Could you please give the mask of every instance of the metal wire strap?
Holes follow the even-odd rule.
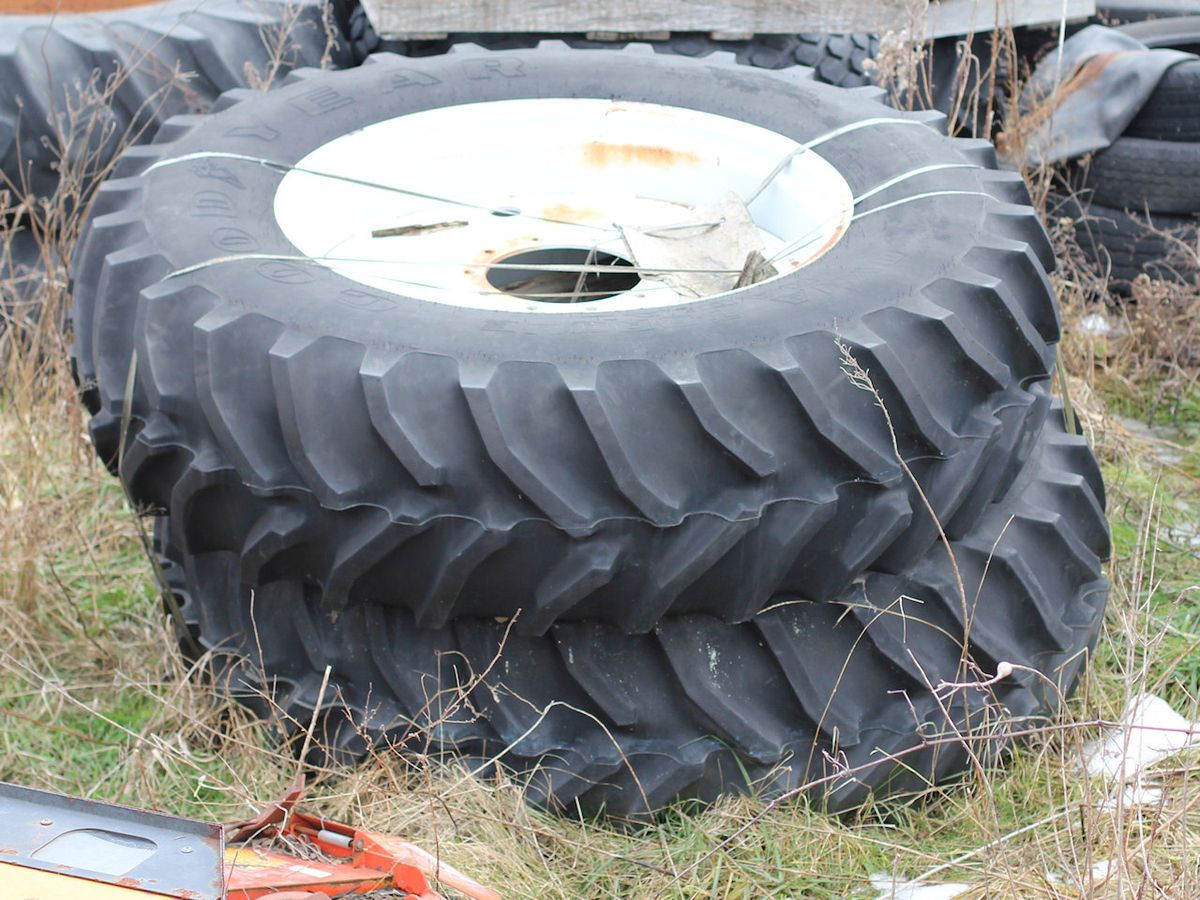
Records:
[[[539,216],[509,207],[495,207],[407,188],[316,170],[259,157],[221,151],[199,151],[158,161],[146,168],[145,173],[200,159],[225,159],[252,163],[281,172],[296,172],[427,200],[473,209],[507,217],[521,217],[556,224],[572,226],[605,232],[613,232],[614,228],[585,223]]]

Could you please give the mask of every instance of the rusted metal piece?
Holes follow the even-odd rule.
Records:
[[[235,836],[257,837],[256,846],[229,846],[225,852],[228,900],[300,900],[304,898],[344,897],[387,889],[405,893],[406,900],[443,900],[430,884],[432,878],[473,900],[499,900],[499,894],[481,885],[428,852],[400,838],[373,833],[293,810],[303,788],[301,781],[298,790],[295,782],[284,796],[251,821],[231,825],[230,845],[236,843]],[[261,839],[279,837],[281,846],[301,841],[315,851],[302,858],[287,850],[263,848]]]
[[[419,235],[468,226],[468,222],[464,220],[457,220],[433,223],[401,226],[373,230],[370,234],[375,238],[397,237]]]
[[[281,797],[263,810],[256,818],[242,822],[225,825],[226,839],[231,843],[239,843],[267,833],[270,827],[284,823],[296,804],[304,793],[305,783],[303,774],[297,774]]]
[[[77,898],[157,895],[192,900],[218,900],[223,897],[223,831],[217,825],[57,794],[0,782],[0,820],[3,824],[0,848],[0,897],[49,896],[40,885],[73,879],[76,886],[48,888],[55,895]]]
[[[321,900],[387,890],[410,900],[445,900],[431,885],[432,878],[473,900],[499,900],[499,896],[425,850],[397,837],[378,834],[294,811],[304,791],[304,778],[298,775],[282,796],[251,820],[221,826],[0,783],[0,899],[69,897],[73,900],[133,900],[150,895],[191,900]]]

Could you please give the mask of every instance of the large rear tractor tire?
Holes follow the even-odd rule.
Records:
[[[1047,272],[1054,254],[1018,175],[997,170],[990,144],[945,138],[937,116],[885,108],[876,89],[843,90],[816,83],[802,70],[760,71],[720,54],[693,61],[638,48],[581,51],[546,43],[535,49],[491,52],[456,44],[446,55],[416,59],[377,54],[355,71],[297,73],[279,91],[222,101],[216,115],[168,124],[159,143],[130,152],[100,197],[74,266],[75,359],[97,449],[141,506],[172,513],[187,552],[231,551],[250,584],[302,572],[332,607],[396,601],[431,628],[462,615],[515,617],[519,634],[542,634],[556,621],[590,619],[645,633],[669,612],[743,622],[779,597],[833,598],[865,570],[901,573],[932,546],[938,531],[913,478],[952,537],[964,536],[1021,467],[1045,416],[1059,323]],[[734,289],[743,261],[630,265],[629,240],[677,233],[693,239],[740,216],[779,274]],[[849,356],[868,371],[878,398],[846,372]],[[700,271],[713,281],[682,286],[675,276]]]

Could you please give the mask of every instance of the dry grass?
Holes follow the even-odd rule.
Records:
[[[1100,719],[1116,719],[1128,696],[1156,690],[1194,717],[1196,614],[1186,589],[1198,573],[1192,552],[1172,546],[1172,530],[1194,512],[1177,476],[1151,465],[1123,464],[1109,469],[1118,546],[1110,624],[1093,676],[1058,726],[1042,730],[1005,767],[911,809],[876,809],[855,820],[828,819],[797,802],[766,810],[753,800],[730,799],[705,812],[673,811],[655,828],[628,830],[550,818],[523,807],[518,785],[475,779],[431,761],[380,759],[358,770],[322,773],[312,797],[327,813],[412,836],[470,873],[514,893],[569,897],[667,893],[685,896],[845,896],[879,870],[913,877],[970,854],[936,876],[980,884],[980,896],[1120,896],[1150,882],[1160,887],[1149,896],[1187,896],[1198,872],[1195,757],[1182,755],[1164,766],[1169,787],[1160,806],[1147,809],[1106,808],[1107,787],[1080,777],[1080,747]],[[6,608],[0,628],[0,709],[5,717],[0,753],[0,778],[217,819],[236,818],[279,792],[296,771],[293,757],[277,752],[271,731],[187,676],[155,596],[132,515],[113,481],[93,463],[64,375],[57,395],[23,411],[5,403],[0,457],[5,515],[0,536],[0,593]],[[1089,878],[1093,865],[1117,858],[1117,881],[1102,889]],[[1164,509],[1166,497],[1184,498],[1184,509]],[[1102,414],[1089,408],[1088,420],[1103,423]]]
[[[1200,407],[1194,291],[1148,284],[1139,287],[1136,305],[1116,305],[1057,228],[1066,264],[1058,277],[1066,334],[1062,347],[1071,398],[1105,463],[1116,549],[1108,625],[1089,678],[1055,725],[1037,729],[1003,767],[981,766],[970,781],[911,806],[882,806],[845,820],[825,817],[798,801],[767,806],[753,799],[729,798],[704,811],[682,808],[666,812],[652,828],[553,819],[525,807],[517,784],[471,777],[458,766],[381,755],[362,768],[318,771],[310,802],[328,814],[412,837],[506,894],[551,897],[873,896],[866,879],[872,873],[967,882],[970,897],[1200,897],[1200,770],[1193,752],[1161,764],[1162,801],[1138,807],[1080,769],[1083,744],[1140,692],[1158,692],[1191,719],[1200,718],[1200,609],[1192,594],[1200,575],[1195,522],[1200,514]],[[9,204],[39,222],[37,255],[48,273],[35,287],[39,318],[19,304],[0,337],[0,674],[0,779],[221,820],[243,816],[280,792],[297,769],[294,757],[279,750],[272,729],[212,693],[181,661],[142,552],[143,530],[116,483],[94,461],[72,385],[59,325],[66,307],[64,267],[89,190],[83,178],[70,205]],[[1130,429],[1116,415],[1160,421],[1168,413],[1170,434]],[[0,284],[6,307],[31,295],[10,276]],[[1080,323],[1102,314],[1116,329],[1101,338]],[[0,230],[0,260],[15,235]]]

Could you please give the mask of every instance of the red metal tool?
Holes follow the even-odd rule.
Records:
[[[304,790],[302,779],[292,784],[282,798],[253,820],[228,826],[225,856],[227,900],[324,900],[329,897],[348,897],[383,889],[407,892],[405,900],[442,900],[428,880],[433,878],[474,900],[499,900],[499,894],[484,887],[420,847],[399,838],[366,831],[319,817],[293,811]],[[282,837],[316,852],[301,858],[284,846],[263,848],[261,839]]]
[[[282,797],[253,819],[226,827],[0,783],[0,900],[19,897],[34,900],[133,900],[152,896],[196,900],[324,900],[355,897],[377,891],[409,900],[444,900],[429,884],[433,878],[474,900],[499,900],[499,894],[482,886],[428,852],[402,839],[366,831],[294,810],[304,791],[303,778],[297,778]]]

